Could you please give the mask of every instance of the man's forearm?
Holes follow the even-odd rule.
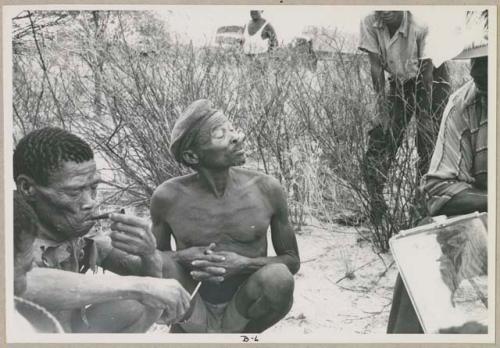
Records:
[[[483,212],[487,212],[487,192],[483,190],[479,190],[474,188],[471,188],[460,192],[452,197],[439,211],[437,215],[441,214],[448,215],[458,215],[470,213],[476,211]]]
[[[137,300],[141,299],[141,290],[143,287],[143,278],[130,276],[128,277],[110,277],[95,275],[91,276],[55,269],[39,268],[35,268],[27,274],[27,281],[28,287],[23,297],[33,301],[51,310],[63,310],[80,308],[86,305],[105,302],[113,300],[118,300],[133,299]]]
[[[182,256],[182,252],[183,250],[176,251],[170,250],[164,250],[162,251],[161,251],[163,263],[167,263],[168,261],[172,261],[177,263],[185,267],[189,266],[185,261]]]
[[[381,59],[379,55],[374,53],[369,53],[370,67],[370,71],[374,90],[378,98],[385,97],[385,75],[382,64]]]
[[[141,257],[142,269],[142,276],[158,277],[162,277],[163,262],[159,251],[157,249],[153,254]]]
[[[263,37],[263,38],[267,38],[269,41],[269,50],[272,50],[278,46],[278,42],[276,34],[273,27],[269,24],[264,28]]]
[[[178,267],[181,267],[188,271],[192,267],[187,263],[183,261],[179,251],[165,250],[160,251],[162,261],[162,278],[172,278],[178,271]]]

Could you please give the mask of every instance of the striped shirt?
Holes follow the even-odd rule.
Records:
[[[426,196],[427,206],[431,215],[436,215],[440,210],[452,197],[466,189],[475,188],[487,191],[487,94],[478,91],[473,81],[469,81],[452,95],[444,112],[437,141],[430,165],[429,172],[422,178],[422,189]]]

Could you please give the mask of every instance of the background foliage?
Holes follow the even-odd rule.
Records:
[[[248,166],[278,177],[288,194],[292,220],[298,230],[313,217],[324,222],[341,221],[345,213],[354,212],[357,225],[367,214],[367,194],[361,179],[360,164],[366,145],[366,133],[374,117],[375,101],[366,57],[362,54],[345,54],[342,49],[351,39],[336,35],[329,35],[330,48],[328,54],[323,54],[314,70],[305,53],[290,47],[280,48],[265,58],[252,60],[243,56],[238,48],[198,47],[177,42],[170,34],[168,24],[148,11],[40,11],[30,12],[24,11],[13,19],[13,93],[14,143],[31,130],[47,125],[63,127],[83,137],[93,146],[106,173],[107,188],[103,200],[146,207],[156,186],[168,179],[189,171],[176,163],[168,151],[170,131],[181,111],[195,99],[208,98],[246,132],[249,155]],[[417,183],[415,178],[416,158],[412,125],[388,178],[385,198],[390,204],[390,214],[383,226],[370,226],[370,233],[362,235],[371,241],[377,251],[387,251],[390,235],[412,225],[412,201]],[[465,81],[467,66],[453,64],[454,89]]]

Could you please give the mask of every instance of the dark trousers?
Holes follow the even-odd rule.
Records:
[[[405,333],[409,334],[414,333],[423,333],[423,330],[418,319],[418,318],[405,287],[400,275],[398,274],[393,294],[393,298],[391,308],[387,329],[387,333]]]
[[[387,96],[389,104],[389,123],[385,130],[382,124],[378,124],[368,132],[368,147],[362,165],[363,175],[370,199],[372,218],[374,222],[380,221],[386,209],[386,204],[383,197],[383,191],[388,172],[403,141],[409,123],[414,115],[417,123],[417,131],[416,142],[419,159],[417,171],[418,179],[427,172],[437,136],[443,112],[450,94],[449,73],[447,67],[445,64],[434,70],[434,81],[432,89],[431,104],[426,113],[423,109],[425,103],[426,91],[420,78],[411,79],[402,85],[391,80],[389,96]]]

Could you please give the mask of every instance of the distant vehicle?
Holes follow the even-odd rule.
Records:
[[[234,26],[223,26],[218,28],[216,32],[215,42],[219,46],[223,48],[231,48],[240,47],[243,36],[244,27],[242,26],[232,25]]]
[[[289,45],[290,47],[299,52],[303,52],[305,53],[309,52],[313,50],[312,43],[312,39],[309,38],[305,36],[299,36],[293,38]]]
[[[295,54],[301,63],[302,64],[311,70],[316,71],[318,59],[316,53],[313,48],[313,42],[311,38],[307,36],[300,36],[293,38],[289,45],[289,46]]]

